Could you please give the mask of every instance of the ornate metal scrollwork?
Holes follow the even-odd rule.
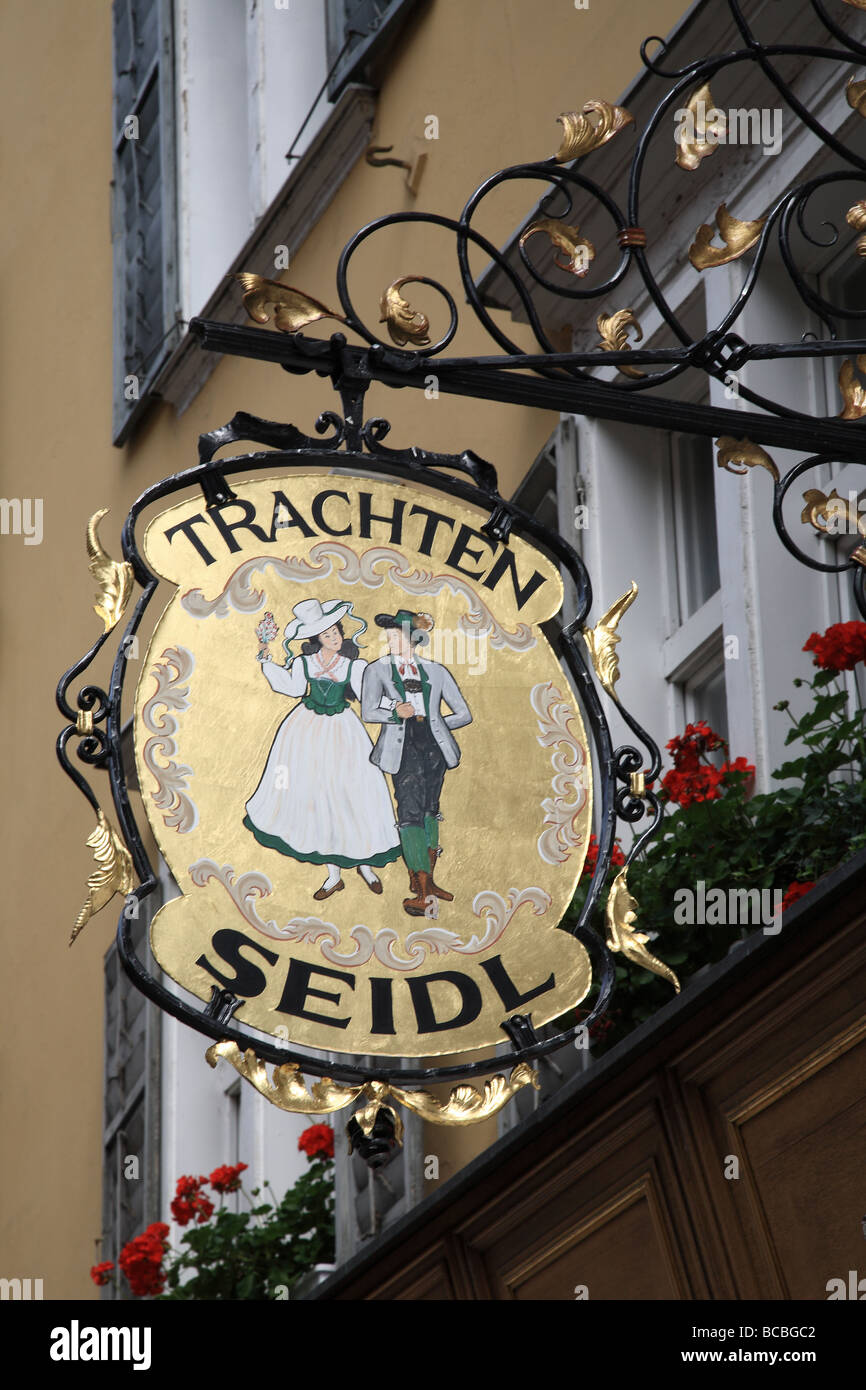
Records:
[[[764,360],[801,352],[801,344],[750,345],[738,339],[737,366],[721,350],[751,297],[774,236],[796,295],[824,323],[828,338],[815,349],[826,352],[837,344],[839,320],[866,319],[866,311],[831,302],[817,292],[797,263],[791,236],[794,226],[811,246],[833,245],[840,235],[832,223],[826,240],[811,231],[807,214],[817,192],[836,184],[863,185],[866,160],[844,145],[803,103],[777,66],[776,59],[799,56],[835,62],[842,74],[852,63],[863,64],[866,47],[834,20],[820,0],[812,0],[812,9],[835,44],[763,42],[747,19],[738,0],[726,0],[742,45],[668,69],[669,48],[661,38],[646,39],[640,50],[645,68],[668,85],[635,142],[627,178],[627,202],[621,207],[597,179],[608,144],[616,135],[618,145],[636,127],[633,115],[625,109],[595,98],[557,118],[564,129],[560,147],[552,157],[502,168],[476,188],[457,218],[414,211],[383,215],[358,232],[344,248],[336,272],[341,315],[301,291],[242,275],[248,306],[259,323],[281,299],[289,306],[277,326],[290,333],[324,315],[337,318],[374,349],[391,352],[390,369],[408,374],[445,351],[458,329],[456,300],[441,282],[420,274],[402,275],[381,292],[380,319],[399,352],[389,348],[356,309],[347,284],[355,252],[371,237],[391,227],[422,223],[454,234],[459,274],[468,306],[503,355],[483,360],[486,373],[507,372],[517,366],[548,379],[593,383],[602,393],[643,392],[695,367],[720,380],[759,353]],[[719,320],[695,339],[664,295],[650,262],[653,239],[641,225],[641,205],[648,153],[658,136],[668,140],[667,121],[675,109],[691,113],[693,131],[676,137],[673,157],[685,177],[719,148],[718,129],[723,114],[714,110],[710,81],[723,71],[736,75],[758,67],[778,98],[842,163],[842,167],[806,180],[780,194],[759,216],[738,218],[722,203],[713,213],[723,245],[715,244],[709,206],[689,254],[694,266],[703,273],[754,252],[745,282]],[[517,179],[546,185],[538,216],[519,236],[516,255],[533,284],[564,300],[605,300],[633,267],[671,334],[671,346],[640,350],[627,343],[622,326],[600,315],[601,342],[592,352],[559,352],[545,333],[528,287],[513,263],[473,225],[480,207],[498,186]],[[470,248],[480,248],[508,280],[539,348],[537,354],[526,354],[487,310],[469,265]],[[612,237],[622,253],[605,278],[593,276],[596,249],[573,219],[578,194],[611,221]],[[411,282],[431,285],[446,303],[451,319],[439,338],[431,343],[430,315],[405,301],[400,288]],[[530,249],[535,234],[544,232],[559,253],[555,263],[568,279],[550,280],[531,258]],[[740,384],[741,399],[782,418],[810,419]],[[866,80],[849,79],[845,92],[850,107],[866,114]],[[611,383],[590,374],[594,367],[618,365],[628,380]],[[866,218],[848,198],[840,211],[858,231],[866,229]],[[478,359],[447,359],[448,370],[470,369]],[[858,241],[857,254],[866,254],[866,235]],[[593,178],[583,171],[590,159]]]
[[[109,890],[130,892],[133,869],[141,880],[136,900],[154,888],[154,880],[123,782],[118,739],[125,659],[118,651],[108,692],[89,683],[69,702],[71,684],[89,667],[129,604],[134,581],[143,589],[126,629],[132,636],[157,585],[138,551],[135,524],[150,503],[197,483],[211,509],[234,499],[227,478],[251,465],[295,467],[332,460],[440,487],[443,468],[455,495],[489,510],[485,533],[504,542],[512,529],[541,543],[573,581],[577,616],[557,640],[587,716],[603,776],[598,858],[574,935],[586,946],[600,983],[591,1013],[581,1024],[546,1039],[502,1025],[514,1048],[507,1057],[432,1069],[337,1065],[255,1038],[233,1020],[232,996],[198,1010],[153,979],[136,955],[127,917],[118,924],[118,950],[129,976],[160,1006],[240,1056],[251,1084],[307,1098],[325,1114],[325,1100],[345,1093],[370,1105],[356,1123],[369,1139],[387,1094],[423,1114],[417,1082],[465,1079],[512,1066],[480,1092],[461,1084],[431,1118],[491,1114],[507,1088],[532,1083],[528,1062],[559,1049],[604,1012],[613,988],[615,952],[679,985],[672,972],[648,952],[627,884],[627,869],[657,827],[662,808],[650,785],[660,774],[660,751],[618,698],[617,625],[637,594],[634,586],[587,628],[592,596],[587,568],[573,549],[499,494],[494,467],[468,450],[452,455],[383,445],[390,426],[380,418],[363,420],[364,396],[371,382],[418,387],[432,371],[443,391],[643,422],[719,437],[719,465],[739,474],[760,466],[773,477],[773,522],[788,550],[815,570],[853,570],[855,599],[866,618],[866,552],[859,523],[855,549],[838,563],[819,562],[800,548],[785,527],[782,508],[789,489],[810,468],[836,461],[866,461],[866,445],[856,425],[866,410],[860,372],[866,341],[839,342],[837,324],[866,314],[826,300],[797,265],[792,234],[798,232],[813,246],[831,246],[839,238],[835,226],[823,240],[809,225],[818,194],[838,184],[853,232],[865,233],[862,195],[866,162],[820,123],[779,73],[776,59],[800,56],[836,62],[841,72],[866,60],[866,46],[848,35],[819,0],[811,4],[834,44],[764,44],[744,17],[739,0],[726,0],[743,45],[672,68],[664,40],[647,40],[640,50],[646,69],[668,85],[634,145],[622,207],[598,180],[608,142],[629,140],[635,123],[629,112],[596,99],[559,118],[564,132],[556,155],[503,168],[475,188],[458,217],[406,211],[377,218],[348,241],[335,271],[340,313],[301,290],[245,273],[238,277],[256,329],[193,322],[205,346],[280,363],[288,372],[330,376],[343,410],[323,412],[312,433],[243,414],[201,437],[199,467],[151,487],[133,506],[123,531],[123,561],[111,561],[97,540],[98,512],[87,534],[91,566],[101,588],[97,610],[106,630],[59,684],[58,705],[67,723],[58,740],[59,759],[97,813],[98,882],[89,881],[89,916]],[[844,166],[805,180],[741,221],[722,204],[714,213],[723,246],[714,246],[709,206],[693,249],[692,264],[706,275],[735,258],[751,257],[738,294],[701,336],[694,338],[666,298],[651,265],[662,237],[641,226],[643,185],[649,148],[676,107],[697,110],[717,72],[757,65],[791,111]],[[442,282],[420,274],[398,275],[380,291],[375,327],[357,311],[348,286],[354,254],[373,234],[418,222],[454,236],[461,292],[499,353],[485,358],[444,357],[460,326],[456,298]],[[752,360],[843,355],[841,417],[816,420],[739,384],[738,394],[764,414],[700,407],[644,394],[695,367],[720,382]],[[774,237],[794,292],[826,329],[826,337],[813,343],[752,344],[733,331],[751,297]],[[493,191],[514,180],[544,186],[537,217],[518,240],[514,262],[475,227],[476,214]],[[544,329],[528,282],[566,301],[597,303],[600,341],[588,352],[559,352]],[[482,251],[508,280],[539,350],[528,354],[509,336],[485,304],[468,261],[473,248]],[[670,346],[643,348],[641,326],[615,293],[632,267],[670,334]],[[131,854],[123,861],[91,787],[66,752],[74,737],[78,762],[108,769],[119,822]],[[606,901],[607,940],[590,929],[608,871],[617,821],[642,826]],[[612,269],[577,223],[576,202],[589,198],[618,253]],[[828,534],[836,498],[813,488],[804,493],[804,522]],[[680,140],[671,153],[687,179],[711,150],[698,122],[693,140]],[[807,429],[817,452],[781,475],[764,445],[798,446]],[[616,706],[639,745],[613,748],[598,686]],[[279,451],[216,461],[219,448],[247,438]],[[559,279],[551,279],[537,264],[540,235],[558,251]],[[866,81],[851,80],[845,92],[851,110],[866,116]],[[302,329],[328,318],[345,328],[322,341],[304,336]],[[442,302],[430,309],[423,293],[402,294],[408,284],[431,287]],[[324,1078],[307,1093],[299,1071]],[[612,382],[595,374],[602,366],[620,369]],[[268,1078],[263,1063],[274,1063],[280,1076]]]

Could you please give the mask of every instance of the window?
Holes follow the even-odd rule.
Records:
[[[691,617],[720,589],[720,578],[715,508],[713,442],[710,438],[680,435],[671,438],[671,483],[677,579],[677,602],[681,624]]]
[[[176,311],[173,152],[172,129],[172,25],[170,0],[113,0],[114,85],[113,100],[114,149],[112,217],[114,272],[114,354],[113,443],[121,445],[147,404],[153,381],[179,336]]]
[[[329,95],[332,101],[349,82],[364,80],[374,59],[379,57],[401,28],[418,0],[326,0],[328,68],[333,69],[329,85]]]
[[[729,737],[724,665],[721,653],[716,650],[707,661],[698,666],[690,677],[683,682],[683,691],[686,722],[692,723],[702,719],[728,743]],[[720,765],[724,758],[723,750],[719,750],[709,757]]]
[[[105,955],[105,1076],[104,1093],[102,1250],[96,1258],[116,1261],[122,1246],[159,1218],[159,1011],[141,994],[124,973],[114,943]],[[149,923],[161,900],[157,892],[142,903],[139,918],[132,923],[136,955],[146,960]],[[103,1291],[104,1298],[131,1298],[126,1282],[121,1278],[119,1290],[108,1284]]]
[[[552,532],[559,533],[556,450],[553,440],[538,457],[514,493],[512,500],[524,511],[531,515]]]
[[[514,492],[510,500],[552,532],[562,537],[581,554],[586,509],[584,485],[578,471],[577,437],[574,421],[566,416],[561,422]],[[572,620],[575,610],[570,581],[566,581],[562,617],[552,620],[557,627]]]

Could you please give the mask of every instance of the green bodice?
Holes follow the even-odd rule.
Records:
[[[340,713],[348,707],[349,703],[346,693],[349,682],[350,665],[346,680],[340,681],[322,677],[316,678],[309,675],[306,659],[302,657],[305,673],[308,679],[309,689],[302,701],[306,707],[317,714],[330,716]]]

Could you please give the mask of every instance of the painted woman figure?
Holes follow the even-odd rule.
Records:
[[[340,870],[354,867],[372,892],[380,894],[383,886],[374,870],[401,857],[393,807],[384,774],[369,761],[373,746],[362,721],[350,707],[352,697],[359,699],[366,662],[358,658],[358,646],[344,635],[342,620],[349,617],[366,629],[362,620],[353,616],[351,602],[309,600],[297,603],[285,632],[286,666],[259,656],[264,676],[277,694],[300,698],[278,728],[259,785],[246,804],[244,824],[261,844],[304,863],[326,866],[328,876],[312,897],[320,901],[345,888]],[[302,653],[292,656],[291,643],[303,640]]]

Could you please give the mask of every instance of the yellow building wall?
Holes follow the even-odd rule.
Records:
[[[62,722],[53,702],[56,680],[99,634],[83,542],[87,518],[101,506],[112,508],[101,533],[110,553],[119,555],[119,523],[144,486],[194,463],[197,435],[227,421],[238,408],[310,429],[319,411],[338,405],[326,381],[289,376],[277,367],[236,359],[223,361],[184,415],[156,403],[123,451],[111,445],[112,283],[110,224],[111,136],[111,7],[107,0],[9,0],[0,13],[1,95],[6,211],[1,231],[3,275],[1,440],[4,496],[44,499],[44,539],[26,546],[22,536],[0,535],[3,616],[2,706],[5,712],[3,834],[3,1045],[0,1054],[0,1276],[43,1278],[46,1299],[95,1297],[87,1269],[99,1257],[103,1059],[102,960],[117,925],[114,906],[89,923],[72,950],[66,946],[93,864],[84,842],[93,827],[92,812],[56,763],[53,744]],[[417,207],[456,215],[477,183],[507,163],[548,157],[560,144],[556,115],[594,97],[615,98],[639,68],[638,44],[648,31],[667,32],[683,9],[682,0],[593,0],[585,11],[561,0],[430,0],[393,51],[380,94],[374,140],[403,157],[423,147],[430,156],[417,200],[406,192],[401,171],[356,165],[306,244],[293,250],[290,281],[337,307],[333,278],[340,249],[354,231],[378,214]],[[471,448],[498,466],[503,494],[510,494],[557,424],[549,412],[373,386],[365,412],[392,420],[391,446],[415,444],[448,452]],[[381,289],[408,272],[441,278],[463,302],[450,233],[405,225],[380,235],[357,256],[351,287],[359,311],[374,325]],[[513,183],[499,190],[478,227],[501,246],[544,187]],[[493,1122],[484,1131],[450,1132],[441,1141],[443,1179],[496,1134]],[[496,351],[478,325],[468,318],[449,354]],[[445,327],[444,309],[433,290],[411,285],[411,300],[430,314],[434,337]],[[94,790],[110,811],[107,774],[93,772]],[[439,117],[439,141],[423,140],[425,116]],[[529,347],[526,330],[507,328]]]

